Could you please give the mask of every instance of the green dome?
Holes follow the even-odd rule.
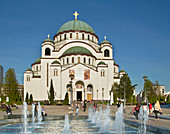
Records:
[[[68,22],[67,22],[61,26],[57,33],[57,34],[65,31],[76,30],[90,32],[94,34],[95,33],[93,29],[90,27],[92,26],[90,26],[86,23],[82,21],[78,20],[73,20]]]
[[[51,63],[53,64],[60,64],[60,62],[56,60]]]
[[[77,46],[76,47],[72,47],[68,49],[64,52],[62,56],[70,55],[75,54],[82,54],[90,56],[93,56],[93,54],[87,49],[83,47]]]
[[[122,69],[120,72],[121,73],[122,72],[126,72]]]
[[[29,68],[25,71],[33,71],[31,70],[33,69]]]
[[[100,65],[106,65],[106,63],[102,61],[101,61],[97,64]]]
[[[108,43],[110,44],[110,42],[106,40],[104,40],[104,42],[103,40],[101,44]]]
[[[36,63],[40,63],[41,61],[41,57],[37,59],[34,63],[35,64]]]
[[[52,40],[48,38],[48,39],[43,40],[45,41],[54,42]]]

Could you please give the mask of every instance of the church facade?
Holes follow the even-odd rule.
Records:
[[[48,100],[48,93],[52,85],[54,89],[55,100],[64,100],[66,92],[68,92],[69,96],[73,95],[73,100],[77,101],[88,100],[110,100],[110,93],[113,83],[120,81],[120,77],[124,71],[119,71],[119,65],[116,64],[113,58],[113,48],[111,43],[105,39],[104,41],[99,44],[98,41],[99,39],[92,28],[86,23],[77,19],[77,12],[75,12],[75,20],[69,21],[62,25],[51,40],[49,37],[42,42],[41,51],[41,57],[36,60],[24,73],[24,98],[26,97],[26,93],[33,95],[34,101],[41,101]],[[72,74],[74,79],[69,78]],[[72,82],[70,85],[70,81]]]

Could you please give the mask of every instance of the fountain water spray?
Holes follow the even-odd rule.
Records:
[[[42,114],[40,102],[38,102],[38,122],[39,124],[42,120]]]
[[[69,123],[69,119],[68,115],[65,115],[65,122],[63,130],[63,134],[71,134],[70,126]]]
[[[99,111],[97,119],[96,124],[97,127],[101,127],[102,113],[103,115],[102,108],[103,107],[99,107],[100,111]]]
[[[140,109],[139,116],[138,114],[139,123],[138,130],[138,134],[146,134],[146,124],[148,120],[148,117],[147,110],[143,110],[143,106],[141,106]]]
[[[91,121],[92,121],[93,115],[93,109],[90,107],[89,106],[88,113],[88,120]]]
[[[32,103],[32,126],[34,129],[35,125],[35,105],[36,104]]]
[[[123,115],[123,105],[121,102],[120,108],[119,106],[117,113],[116,111],[115,120],[113,124],[113,128],[115,129],[116,133],[117,134],[122,134],[124,130],[124,123],[123,118],[124,120]]]
[[[28,113],[27,108],[27,103],[25,102],[23,102],[23,111],[22,112],[24,121],[23,126],[23,130],[22,131],[23,133],[27,133],[28,122],[27,117]]]
[[[104,118],[103,123],[104,121],[103,127],[101,127],[101,132],[104,133],[109,133],[110,131],[110,107],[108,103],[107,105],[107,109],[103,111]]]

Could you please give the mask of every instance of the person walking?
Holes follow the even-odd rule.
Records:
[[[96,112],[96,105],[94,101],[94,109]]]
[[[149,103],[149,115],[153,114],[152,113],[152,105],[153,104]]]
[[[86,101],[84,101],[84,113],[86,110],[86,105],[87,107],[86,102]]]
[[[140,103],[138,102],[136,106],[132,111],[138,121],[138,116],[140,109]]]
[[[158,114],[159,112],[162,116],[162,109],[161,109],[159,101],[157,100],[154,107],[155,119],[160,119],[158,118]]]
[[[77,111],[77,117],[78,115],[79,107],[79,103],[77,103],[77,108],[76,106],[77,110],[76,113]]]

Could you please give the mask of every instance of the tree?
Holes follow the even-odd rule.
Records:
[[[18,82],[16,78],[15,70],[13,68],[9,68],[9,70],[5,73],[5,77],[4,88],[6,93],[9,98],[9,102],[11,103],[15,102],[18,95],[19,94],[17,90],[18,86]]]
[[[115,104],[117,102],[117,98],[119,91],[119,84],[117,83],[115,83],[112,85],[111,92],[113,92],[113,96],[114,102]]]
[[[138,103],[136,101],[136,97],[137,96],[133,95],[133,104],[134,104]]]
[[[167,98],[166,102],[169,104],[170,104],[170,95],[168,95]]]
[[[133,90],[134,86],[131,85],[131,81],[128,75],[129,74],[125,74],[121,77],[120,82],[120,91],[119,95],[120,93],[120,98],[124,99],[124,95],[125,93],[126,102],[128,103],[132,103],[133,95]]]
[[[146,96],[149,102],[151,103],[155,103],[157,101],[155,100],[160,100],[160,89],[159,91],[160,87],[158,81],[154,82],[156,83],[154,84],[148,79],[146,79],[144,85],[144,90],[145,88],[143,95],[144,98],[145,92],[146,90]]]
[[[27,102],[28,104],[29,96],[28,91],[26,94],[25,102]]]
[[[68,103],[69,105],[68,93],[68,91],[65,95],[65,100],[64,98],[63,104],[67,105]]]
[[[29,101],[31,105],[33,101],[33,97],[31,93],[30,95],[30,98]]]
[[[53,104],[54,100],[54,91],[52,79],[51,80],[50,91],[48,93],[48,98],[50,102],[50,104]]]

